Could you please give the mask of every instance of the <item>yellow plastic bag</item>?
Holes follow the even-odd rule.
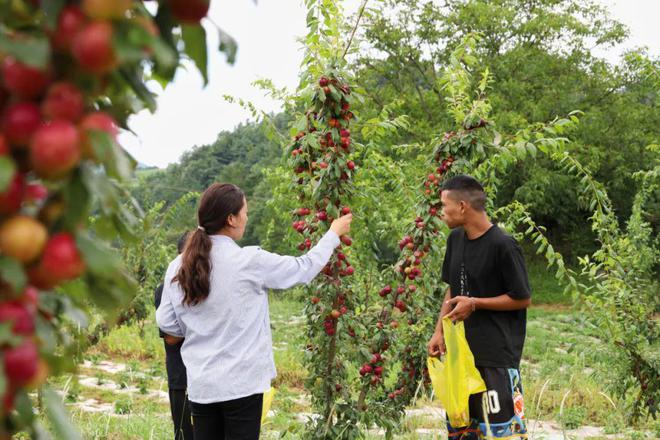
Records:
[[[470,422],[469,407],[469,395],[486,391],[486,386],[474,363],[474,357],[470,350],[465,335],[464,325],[462,321],[455,324],[445,317],[442,322],[446,348],[446,354],[444,362],[434,357],[428,357],[427,362],[430,377],[435,394],[445,409],[451,426],[455,428],[468,426]]]
[[[274,395],[276,391],[275,388],[271,387],[263,396],[263,404],[262,411],[261,424],[263,424],[264,423],[266,419],[272,403]]]

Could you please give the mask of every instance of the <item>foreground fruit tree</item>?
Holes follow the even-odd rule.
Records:
[[[117,142],[118,129],[125,126],[128,117],[144,108],[155,110],[154,94],[144,84],[153,79],[165,85],[171,81],[182,57],[187,54],[206,79],[207,52],[204,29],[200,23],[209,10],[209,0],[167,0],[157,1],[111,0],[17,0],[0,2],[0,246],[0,396],[0,438],[4,439],[19,431],[26,431],[33,437],[44,434],[34,415],[31,391],[38,390],[40,408],[46,411],[52,426],[61,438],[80,438],[68,424],[58,396],[45,385],[49,375],[72,369],[75,349],[75,327],[86,323],[86,308],[103,309],[110,321],[137,290],[134,282],[124,269],[109,243],[119,238],[126,241],[134,240],[134,228],[141,213],[121,185],[131,174],[135,164]],[[236,47],[230,37],[221,32],[221,48],[232,62]]]

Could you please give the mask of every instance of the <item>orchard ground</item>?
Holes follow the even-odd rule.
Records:
[[[525,403],[531,438],[549,440],[561,439],[660,438],[660,422],[651,422],[632,428],[626,426],[620,403],[613,399],[604,387],[610,370],[610,357],[595,328],[570,306],[570,299],[562,296],[562,290],[542,264],[533,262],[529,267],[535,302],[528,316],[528,334],[521,367],[525,389]],[[158,336],[152,313],[151,317],[140,324],[117,328],[87,352],[77,374],[51,378],[51,382],[63,395],[75,424],[80,428],[85,439],[164,439],[172,437],[162,341]],[[288,438],[297,438],[307,417],[313,417],[309,397],[304,388],[305,372],[303,361],[305,342],[305,319],[302,312],[303,300],[294,290],[272,295],[270,300],[275,354],[278,376],[274,382],[277,392],[261,438],[278,438],[286,432]],[[444,438],[444,413],[437,403],[421,392],[412,408],[408,408],[406,420],[396,437],[401,439]],[[375,429],[368,432],[368,438],[383,438],[383,433]]]

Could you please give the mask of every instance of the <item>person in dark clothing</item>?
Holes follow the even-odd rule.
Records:
[[[469,409],[472,422],[468,427],[453,427],[448,424],[448,439],[485,439],[490,429],[493,438],[527,438],[524,415],[523,392],[519,369],[526,331],[526,310],[531,303],[531,291],[522,251],[516,241],[489,220],[485,210],[486,195],[480,183],[470,176],[458,175],[444,182],[441,194],[443,220],[452,230],[447,241],[447,247],[442,269],[442,280],[449,285],[441,309],[435,331],[428,344],[429,355],[438,356],[446,352],[442,326],[442,318],[464,322],[466,339],[474,356],[475,364],[486,384],[487,392],[470,396]]]
[[[166,367],[167,373],[171,414],[174,425],[175,440],[193,440],[193,432],[191,422],[191,416],[189,402],[187,396],[187,389],[186,370],[180,352],[183,340],[173,344],[169,344],[164,341],[166,357]],[[154,293],[154,300],[156,309],[160,306],[161,299],[164,285],[161,283],[156,289]],[[183,251],[188,234],[184,233],[179,239],[177,245],[179,255]],[[159,334],[162,339],[168,336],[159,329]]]

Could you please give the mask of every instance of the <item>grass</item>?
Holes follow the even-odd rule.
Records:
[[[125,357],[131,359],[139,359],[144,360],[153,359],[161,356],[163,349],[163,342],[154,329],[153,315],[150,320],[146,321],[143,327],[137,326],[124,326],[114,329],[110,334],[105,337],[90,351],[90,355],[97,354],[101,355],[105,357],[109,356],[113,358],[120,357]]]
[[[307,372],[303,365],[302,349],[305,345],[304,338],[305,320],[300,303],[285,297],[275,298],[270,304],[271,324],[273,332],[274,356],[276,367],[279,373],[272,385],[278,388],[284,385],[288,387],[302,391],[304,387],[304,382]]]
[[[547,261],[536,258],[528,260],[527,268],[534,304],[555,305],[567,305],[571,304],[571,298],[563,293],[563,287],[559,284],[554,276],[555,272],[552,268],[547,268]]]
[[[591,424],[602,426],[610,422],[616,411],[612,406],[613,401],[605,392],[602,385],[608,381],[607,372],[608,354],[603,345],[592,333],[592,329],[575,312],[553,312],[542,309],[536,310],[532,309],[529,314],[528,331],[521,369],[525,391],[528,417],[535,419],[559,418],[559,411],[563,408],[563,419],[568,420],[570,413],[575,415],[567,425],[573,425],[577,414],[583,414],[579,424]]]
[[[626,425],[619,402],[609,395],[604,385],[609,379],[609,355],[595,328],[577,312],[571,309],[551,273],[540,263],[531,262],[529,270],[535,305],[528,313],[528,331],[521,370],[525,392],[526,415],[528,419],[554,420],[569,429],[584,425],[603,426],[606,433],[621,433]],[[80,368],[79,373],[102,384],[119,384],[120,391],[80,385],[70,375],[51,379],[53,387],[65,390],[72,417],[86,439],[158,439],[171,437],[171,424],[167,400],[142,391],[166,391],[163,342],[158,336],[152,315],[142,326],[132,325],[113,330],[86,354],[92,366]],[[305,344],[305,322],[301,303],[286,295],[274,294],[271,298],[270,308],[275,360],[279,374],[274,383],[277,393],[271,408],[275,415],[269,418],[263,429],[263,438],[277,438],[278,433],[288,431],[294,439],[304,426],[299,417],[312,412],[304,386],[306,371],[303,364],[303,351]],[[405,419],[398,439],[426,438],[415,430],[443,428],[445,422],[439,418],[421,415]],[[113,406],[110,414],[85,412],[71,403],[92,400]],[[110,373],[100,370],[98,365],[104,360],[127,364],[125,371]],[[628,437],[645,438],[648,432],[660,431],[660,424],[641,427],[646,431],[627,431]],[[417,403],[417,407],[438,406],[423,396]],[[370,432],[366,438],[383,438]]]

